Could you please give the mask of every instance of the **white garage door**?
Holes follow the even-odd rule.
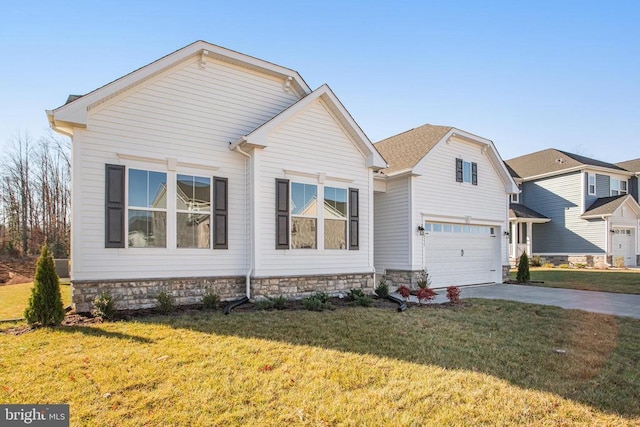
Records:
[[[634,238],[634,234],[632,229],[620,229],[616,228],[613,235],[612,242],[613,265],[616,266],[616,258],[623,257],[625,262],[625,266],[636,266]]]
[[[430,277],[432,287],[488,283],[492,283],[501,278],[499,256],[499,238],[496,234],[498,228],[479,225],[425,222],[424,254],[426,267]]]

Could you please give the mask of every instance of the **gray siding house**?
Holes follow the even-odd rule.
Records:
[[[632,165],[612,164],[555,149],[547,149],[505,161],[521,192],[511,198],[510,223],[510,256],[513,264],[524,250],[530,255],[539,255],[544,262],[563,263],[582,263],[587,265],[628,266],[638,266],[638,237],[640,214],[637,189],[637,173],[626,169]]]

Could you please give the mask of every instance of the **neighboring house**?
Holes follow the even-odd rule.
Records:
[[[639,184],[640,176],[640,158],[635,159],[616,163],[616,165],[628,171],[634,173],[630,180],[629,187],[629,193],[633,196],[636,201],[640,203],[640,188]]]
[[[175,295],[178,304],[198,303],[206,287],[228,300],[244,296],[286,295],[293,298],[319,291],[338,293],[353,288],[373,289],[373,175],[387,164],[327,85],[312,91],[296,71],[201,41],[195,42],[83,96],[71,96],[65,105],[47,112],[51,128],[72,138],[72,298],[78,312],[88,311],[95,296],[106,290],[118,298],[120,308],[152,307],[161,290]]]
[[[375,263],[377,272],[385,275],[395,286],[413,283],[423,270],[427,271],[433,287],[501,282],[508,276],[508,196],[519,191],[491,141],[452,127],[425,125],[377,142],[375,146],[388,162],[389,167],[376,176],[375,209]]]
[[[511,255],[513,263],[525,249],[529,255],[539,255],[543,261],[557,264],[566,263],[580,263],[592,266],[620,264],[622,258],[627,266],[635,266],[638,262],[638,234],[640,211],[637,199],[628,194],[633,188],[635,174],[620,166],[554,149],[547,149],[505,161],[514,178],[521,188],[521,195],[512,197],[511,231]],[[523,208],[529,212],[531,219],[525,218],[519,213]],[[522,227],[522,223],[526,223],[528,227]]]

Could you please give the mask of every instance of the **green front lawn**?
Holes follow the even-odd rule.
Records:
[[[33,283],[24,283],[26,284],[4,285],[0,285],[0,320],[22,318],[30,297]],[[69,284],[61,285],[61,291],[63,303],[65,307],[69,305],[71,300],[71,288]]]
[[[107,426],[224,425],[629,425],[640,423],[640,320],[501,301],[472,300],[472,306],[455,309],[411,308],[402,314],[389,309],[353,308],[318,313],[305,311],[241,312],[225,315],[205,312],[89,326],[39,330],[19,336],[0,335],[0,403],[70,403],[71,425]]]
[[[531,281],[542,281],[545,283],[530,283],[531,285],[548,287],[587,290],[607,292],[635,294],[640,294],[640,270],[606,270],[543,268],[530,268]],[[512,271],[510,277],[515,281],[517,271]]]

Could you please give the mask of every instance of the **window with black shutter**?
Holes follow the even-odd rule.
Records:
[[[349,188],[349,250],[359,250],[359,190],[354,188]]]
[[[214,177],[214,249],[228,249],[228,182],[227,178]]]
[[[124,230],[125,208],[124,204],[125,200],[125,167],[122,165],[115,165],[107,164],[105,176],[105,248],[125,248]]]
[[[289,249],[290,244],[289,221],[289,180],[283,179],[276,179],[276,197],[275,202],[276,212],[276,249]]]

